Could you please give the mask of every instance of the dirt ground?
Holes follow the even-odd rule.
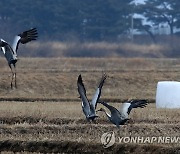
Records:
[[[92,59],[88,58],[55,58],[51,59],[35,58],[23,58],[18,61],[17,68],[17,82],[18,88],[11,90],[10,85],[11,74],[5,59],[0,59],[1,70],[0,83],[0,151],[4,153],[20,152],[21,153],[85,153],[83,152],[92,153],[180,153],[180,143],[151,143],[147,144],[137,143],[118,143],[118,137],[158,137],[162,136],[169,137],[179,137],[180,124],[179,119],[180,113],[180,109],[156,109],[155,104],[156,86],[158,81],[165,80],[174,80],[178,81],[180,78],[180,59],[145,59],[137,58],[131,59],[117,58],[96,58]],[[112,124],[108,120],[104,114],[100,113],[95,123],[90,123],[86,121],[81,108],[81,102],[78,95],[76,82],[79,74],[82,75],[89,99],[91,99],[94,93],[103,73],[107,74],[107,78],[102,91],[101,99],[119,108],[122,102],[130,98],[135,98],[148,99],[150,103],[143,109],[134,109],[130,115],[130,120],[126,125],[122,126],[118,129]],[[101,134],[112,131],[115,133],[116,141],[112,147],[105,149],[101,142]],[[99,103],[98,108],[102,107]]]

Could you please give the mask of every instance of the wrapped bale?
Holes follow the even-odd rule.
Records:
[[[156,108],[180,108],[180,82],[172,81],[162,81],[158,82],[157,86],[156,97]]]

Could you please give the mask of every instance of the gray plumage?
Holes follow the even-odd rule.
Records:
[[[129,120],[128,116],[133,108],[138,108],[138,107],[142,108],[146,107],[147,103],[148,104],[147,100],[129,100],[131,101],[126,101],[119,110],[114,107],[110,105],[105,102],[99,102],[107,108],[109,109],[111,114],[108,114],[105,109],[101,108],[97,111],[101,111],[105,112],[105,113],[109,120],[119,128],[119,125],[124,125],[127,120]]]
[[[101,90],[103,86],[104,82],[106,78],[106,77],[105,73],[102,77],[102,78],[94,95],[91,102],[88,99],[86,95],[86,90],[84,85],[83,82],[81,75],[79,75],[77,82],[78,90],[80,97],[82,101],[82,108],[83,112],[86,117],[86,118],[88,121],[91,120],[93,121],[96,117],[99,117],[96,114],[96,109],[97,103],[99,100],[101,94]]]
[[[0,46],[1,50],[3,53],[7,61],[12,73],[11,86],[12,89],[13,87],[13,80],[15,80],[14,83],[15,81],[15,87],[17,87],[16,83],[16,63],[18,59],[17,56],[17,51],[20,43],[24,44],[29,42],[33,40],[36,40],[38,36],[37,30],[36,28],[32,28],[32,29],[25,31],[17,35],[14,40],[12,47],[11,46],[11,45],[4,40],[2,39],[0,39]],[[12,65],[14,66],[14,70],[13,71]]]

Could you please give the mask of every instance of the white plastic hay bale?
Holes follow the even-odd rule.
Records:
[[[160,81],[160,83],[159,81],[157,85],[156,98],[156,107],[159,108],[180,108],[180,82],[172,81]]]

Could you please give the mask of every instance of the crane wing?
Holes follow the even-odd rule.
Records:
[[[77,82],[78,90],[80,97],[82,100],[82,106],[84,109],[84,110],[89,112],[90,114],[90,105],[86,95],[86,90],[83,83],[81,75],[79,75]]]
[[[0,39],[0,46],[1,50],[3,53],[8,62],[9,62],[14,58],[12,57],[16,56],[16,52],[13,51],[11,47],[7,42],[2,39]]]
[[[121,112],[125,114],[130,114],[130,113],[133,107],[134,108],[138,108],[138,107],[142,108],[146,107],[147,103],[148,104],[147,100],[132,100],[134,99],[131,100],[124,103],[123,104],[122,109],[121,107]]]
[[[111,113],[111,115],[116,114],[117,115],[121,113],[114,107],[110,105],[105,102],[100,102],[100,103],[109,109]]]
[[[14,39],[13,46],[12,47],[15,52],[17,52],[19,45],[19,43],[25,44],[29,42],[37,39],[38,35],[37,29],[36,28],[32,28],[32,29],[25,31],[17,35]]]
[[[101,95],[101,90],[105,81],[107,76],[105,75],[107,74],[103,74],[103,75],[100,82],[98,87],[92,99],[92,102],[91,102],[94,108],[95,109],[96,109],[97,103],[98,102]]]

